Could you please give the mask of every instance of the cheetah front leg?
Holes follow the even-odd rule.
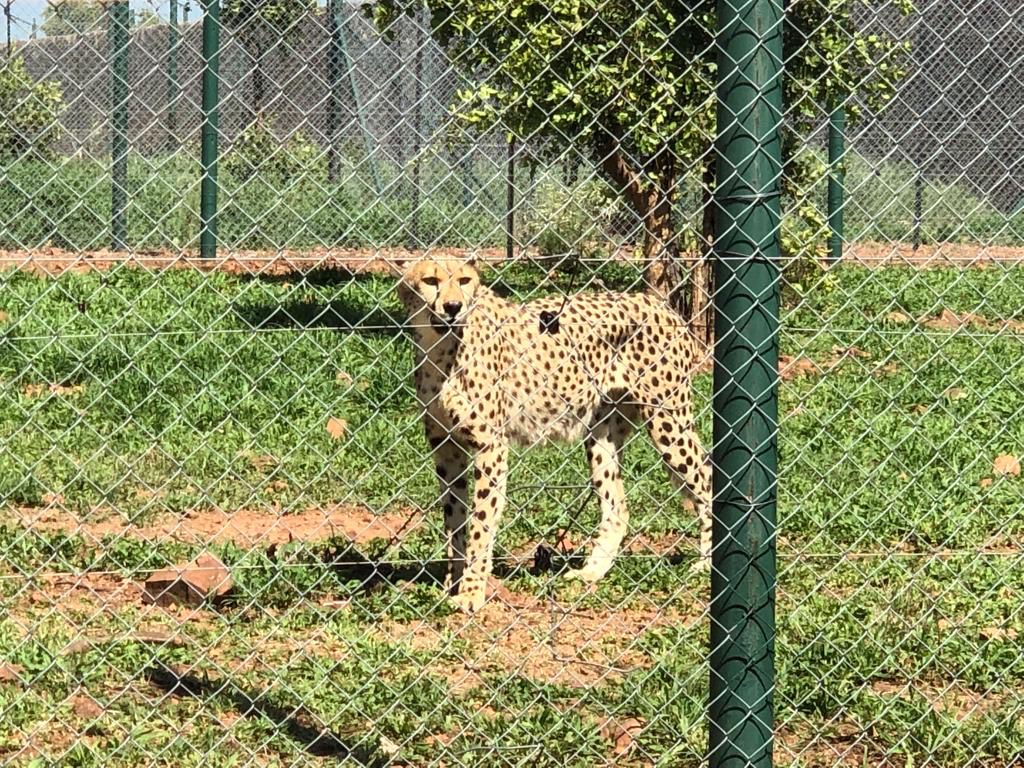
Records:
[[[453,595],[462,578],[466,559],[465,551],[467,506],[467,474],[469,463],[469,456],[465,449],[452,438],[444,427],[428,415],[425,420],[427,438],[432,448],[440,489],[440,498],[444,513],[447,565],[445,587]]]
[[[492,442],[481,447],[477,453],[475,463],[474,506],[473,514],[469,521],[464,573],[453,601],[460,610],[470,613],[480,609],[485,603],[487,582],[492,570],[494,545],[498,524],[505,508],[508,465],[508,447],[505,443]]]

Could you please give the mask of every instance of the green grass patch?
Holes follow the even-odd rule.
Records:
[[[52,731],[54,745],[40,763],[123,765],[274,764],[421,764],[596,765],[610,759],[611,745],[599,730],[606,719],[639,721],[632,758],[669,766],[698,765],[706,743],[707,654],[706,577],[690,573],[696,530],[645,438],[630,445],[623,460],[634,531],[679,539],[667,555],[624,557],[592,591],[523,569],[505,576],[511,593],[542,607],[550,597],[590,616],[663,607],[697,619],[693,626],[663,626],[627,640],[646,662],[578,689],[517,669],[483,671],[474,687],[454,689],[453,674],[486,637],[460,636],[438,582],[444,550],[435,509],[437,489],[412,390],[410,342],[390,279],[333,273],[283,280],[118,267],[103,274],[65,274],[52,279],[10,271],[0,277],[0,493],[11,507],[36,507],[55,501],[85,521],[116,513],[127,523],[209,507],[298,509],[350,502],[378,510],[421,505],[433,523],[391,547],[382,540],[355,548],[343,539],[288,543],[272,549],[213,546],[235,573],[237,594],[217,612],[182,626],[188,645],[132,642],[133,631],[155,620],[140,605],[113,606],[107,614],[72,605],[59,611],[27,599],[42,573],[113,573],[125,579],[197,554],[193,545],[110,537],[94,547],[80,534],[31,532],[13,517],[1,521],[0,664],[17,665],[26,684],[0,683],[1,755],[13,754],[30,734]],[[784,314],[781,352],[818,361],[825,373],[792,378],[780,386],[780,550],[776,708],[788,749],[843,748],[856,733],[867,764],[1010,764],[1020,752],[1024,572],[1011,544],[1020,539],[1024,479],[992,473],[995,456],[1024,456],[1024,336],[998,322],[1022,317],[1024,269],[869,270],[842,265],[831,291],[814,291]],[[583,540],[598,523],[581,445],[514,451],[508,511],[496,554],[554,538],[561,528]],[[618,266],[576,276],[518,265],[486,278],[506,294],[540,295],[598,278],[609,288],[629,289],[636,271]],[[916,322],[945,310],[982,315],[990,325],[945,330]],[[432,630],[438,642],[386,641],[377,631],[384,621]],[[702,435],[709,435],[710,378],[694,379]],[[64,649],[83,632],[116,639],[70,655]],[[331,417],[347,422],[340,438],[325,429]],[[77,697],[88,694],[102,712],[93,718]]]

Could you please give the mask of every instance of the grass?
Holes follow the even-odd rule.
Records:
[[[16,666],[22,682],[0,682],[0,753],[31,765],[388,765],[697,765],[706,745],[707,580],[688,571],[697,527],[668,488],[654,453],[640,440],[628,449],[625,464],[634,529],[657,541],[683,537],[670,556],[625,555],[592,592],[543,572],[507,571],[503,583],[532,610],[493,612],[473,628],[451,613],[427,563],[442,557],[434,483],[411,386],[411,353],[391,280],[336,273],[284,280],[117,267],[105,273],[64,274],[55,280],[13,271],[0,276],[0,494],[8,503],[0,527],[0,668]],[[1024,456],[1024,336],[1013,327],[944,329],[898,319],[971,312],[993,321],[1023,319],[1024,273],[1020,268],[867,270],[845,265],[785,313],[782,352],[828,366],[826,374],[798,376],[781,385],[780,572],[778,604],[777,762],[782,765],[1008,765],[1024,751],[1024,668],[1017,638],[1024,636],[1021,502],[1024,480],[992,473],[997,455]],[[392,547],[382,540],[354,549],[347,540],[298,541],[268,550],[214,545],[236,576],[237,592],[221,609],[177,614],[62,586],[54,574],[77,573],[92,585],[117,584],[198,552],[191,544],[109,537],[97,545],[82,534],[26,530],[15,513],[51,505],[86,522],[111,517],[142,524],[158,515],[192,515],[210,507],[297,510],[337,503],[363,504],[375,510],[429,507],[428,524]],[[579,541],[596,525],[597,510],[585,497],[582,449],[540,448],[514,456],[510,511],[500,537],[501,556],[568,528]],[[518,267],[488,277],[505,292],[521,294],[555,291],[566,284]],[[615,755],[604,724],[638,722],[629,754]],[[695,379],[703,435],[710,432],[708,375]],[[599,275],[611,287],[630,285],[636,273],[621,267]],[[340,438],[325,429],[331,416],[347,422]],[[67,651],[83,635],[99,639],[93,648]],[[588,659],[590,664],[560,665],[555,653]]]
[[[456,164],[433,155],[420,166],[421,197],[413,196],[413,167],[378,161],[379,192],[361,148],[346,150],[338,180],[328,181],[326,162],[313,145],[283,146],[271,143],[226,151],[218,185],[220,200],[218,240],[227,249],[299,249],[315,247],[385,247],[410,243],[448,247],[501,246],[505,241],[506,183],[503,165],[483,153]],[[52,246],[81,252],[109,247],[111,177],[105,160],[60,157],[47,160],[29,159],[9,163],[0,170],[0,248],[29,249]],[[171,155],[129,158],[128,244],[135,249],[194,249],[198,246],[200,168],[195,150],[188,149]],[[914,168],[902,163],[873,164],[852,153],[846,163],[845,234],[847,241],[907,242],[912,236],[915,209]],[[605,219],[601,199],[579,204],[580,187],[565,187],[555,168],[517,181],[518,237],[544,249],[555,243],[607,237],[594,228]],[[1010,246],[1024,244],[1024,211],[1011,215],[998,210],[962,185],[929,180],[923,190],[921,236],[924,243],[971,242]],[[699,203],[695,179],[688,179],[680,209],[690,213]],[[825,180],[810,193],[818,208],[825,209]]]
[[[219,204],[218,241],[232,249],[276,249],[318,247],[374,247],[402,245],[410,241],[455,246],[485,246],[503,242],[504,184],[500,169],[484,159],[453,171],[439,159],[425,164],[420,173],[424,196],[417,209],[410,191],[411,169],[391,165],[382,169],[382,188],[378,193],[362,160],[343,163],[337,181],[328,181],[324,158],[288,172],[269,172],[254,177],[243,172],[248,160],[226,162],[218,180]],[[0,171],[0,248],[29,249],[51,246],[79,251],[110,247],[111,178],[107,162],[99,160],[63,157],[9,162]],[[152,158],[132,155],[128,165],[128,244],[135,249],[195,249],[198,245],[201,166],[197,155],[183,152]]]

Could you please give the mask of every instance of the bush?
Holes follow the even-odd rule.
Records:
[[[326,176],[326,165],[321,152],[316,145],[301,133],[296,133],[281,141],[273,131],[273,122],[268,119],[258,119],[243,130],[234,141],[223,159],[224,169],[236,179],[244,181],[257,176],[273,185],[290,182],[308,175]]]
[[[570,184],[558,179],[551,178],[541,182],[535,196],[535,204],[523,213],[524,240],[536,247],[541,256],[581,259],[600,257],[608,254],[610,232],[623,204],[608,184],[601,179],[592,177]]]
[[[61,134],[59,119],[64,108],[63,94],[57,82],[46,80],[34,81],[21,58],[0,63],[0,159],[17,158],[29,153],[40,155],[48,153]]]

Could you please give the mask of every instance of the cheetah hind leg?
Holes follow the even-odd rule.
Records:
[[[592,583],[599,580],[609,571],[618,552],[628,527],[628,514],[620,468],[620,452],[629,432],[629,422],[614,411],[609,417],[597,423],[586,438],[585,445],[591,468],[593,486],[598,496],[602,514],[598,534],[591,553],[582,568],[568,571],[566,578]]]

